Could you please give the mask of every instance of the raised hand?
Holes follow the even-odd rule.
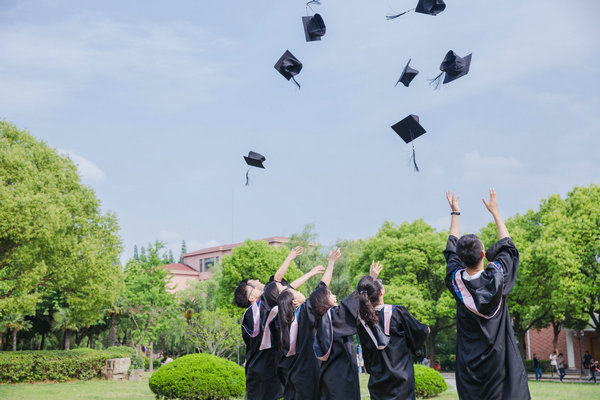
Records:
[[[456,196],[454,192],[446,191],[446,197],[450,206],[452,211],[455,212],[460,212],[459,201],[460,197]]]
[[[334,262],[338,260],[341,256],[341,252],[339,248],[336,247],[330,252],[328,258],[329,262]]]
[[[377,279],[383,267],[381,263],[378,260],[377,262],[373,261],[372,262],[370,268],[370,276],[374,278],[375,279]]]
[[[299,246],[298,246],[291,250],[288,256],[289,259],[292,260],[299,256],[303,253],[303,247]]]
[[[498,213],[498,207],[497,196],[495,190],[496,189],[490,188],[489,191],[490,195],[490,199],[489,202],[484,199],[486,198],[482,198],[482,200],[489,212],[493,215],[499,214]]]
[[[324,266],[320,265],[317,266],[311,269],[310,273],[311,275],[315,275],[322,274],[325,270]]]

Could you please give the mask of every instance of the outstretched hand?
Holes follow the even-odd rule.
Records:
[[[292,260],[296,258],[297,256],[301,255],[303,251],[303,247],[299,246],[298,246],[291,250],[288,256],[289,259]]]
[[[372,261],[370,268],[370,276],[374,278],[375,279],[377,279],[383,267],[381,263],[382,262],[376,261],[378,262]]]
[[[498,207],[497,196],[495,190],[496,189],[490,188],[489,190],[490,194],[490,198],[489,202],[484,198],[482,198],[482,200],[489,212],[493,215],[497,214],[498,212]]]
[[[446,191],[446,197],[451,208],[452,213],[453,212],[460,212],[459,201],[460,197],[456,196],[454,192]]]
[[[338,260],[341,256],[341,252],[339,248],[336,247],[330,252],[328,258],[329,262],[334,262]]]
[[[324,266],[320,265],[319,265],[315,267],[310,271],[311,275],[315,275],[322,274],[325,270]]]

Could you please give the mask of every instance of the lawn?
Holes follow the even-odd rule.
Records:
[[[153,400],[154,397],[148,386],[149,373],[147,373],[141,382],[132,382],[126,381],[122,382],[98,380],[61,383],[31,384],[6,384],[0,385],[0,399],[5,400],[68,400],[72,399],[91,400],[117,399],[124,400]],[[600,399],[600,384],[563,383],[557,382],[540,382],[530,381],[529,385],[533,400],[560,400],[583,399],[587,400]],[[441,400],[458,400],[456,389],[450,389],[435,399]],[[361,393],[364,399],[368,399],[367,375],[361,375]]]

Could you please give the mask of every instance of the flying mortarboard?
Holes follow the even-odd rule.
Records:
[[[435,85],[435,89],[439,89],[442,75],[445,73],[443,84],[451,82],[465,75],[469,72],[472,54],[467,55],[463,58],[457,55],[454,51],[450,50],[446,55],[440,66],[441,73],[435,78],[430,80],[430,83]]]
[[[427,132],[419,123],[419,116],[411,114],[395,124],[391,127],[407,144],[411,142],[415,139]],[[415,153],[414,144],[412,144],[413,149],[412,154],[411,160],[413,164],[416,171],[419,171],[416,161]]]
[[[307,42],[316,41],[321,40],[321,37],[325,35],[326,31],[326,27],[324,22],[320,14],[317,13],[312,16],[306,16],[302,17],[302,21],[304,26],[305,37]]]
[[[258,153],[251,151],[250,150],[248,156],[244,156],[245,162],[251,167],[255,167],[264,169],[263,163],[266,159],[264,156]],[[249,167],[246,173],[246,184],[244,185],[248,186],[249,184],[249,173],[250,169]]]
[[[419,72],[418,70],[414,69],[409,66],[411,60],[410,58],[404,69],[402,73],[395,86],[396,86],[401,82],[405,87],[409,87],[410,83]]]
[[[300,88],[300,84],[295,80],[294,76],[300,73],[303,66],[301,62],[288,50],[287,49],[274,66],[277,71],[288,80],[292,79],[296,85]]]
[[[428,14],[434,16],[440,13],[445,10],[446,6],[443,0],[419,0],[417,6],[413,9],[408,10],[396,15],[386,16],[388,20],[397,18],[413,10],[418,13]]]

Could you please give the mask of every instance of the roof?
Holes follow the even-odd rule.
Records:
[[[181,256],[187,257],[220,251],[228,251],[243,244],[243,242],[232,244],[211,247],[184,254]],[[258,240],[263,240],[268,242],[269,244],[274,243],[285,243],[289,242],[290,238],[284,237],[275,236]]]
[[[160,266],[160,268],[168,270],[174,273],[181,272],[193,273],[197,273],[198,271],[186,264],[180,263],[171,263],[173,264],[169,264]]]

